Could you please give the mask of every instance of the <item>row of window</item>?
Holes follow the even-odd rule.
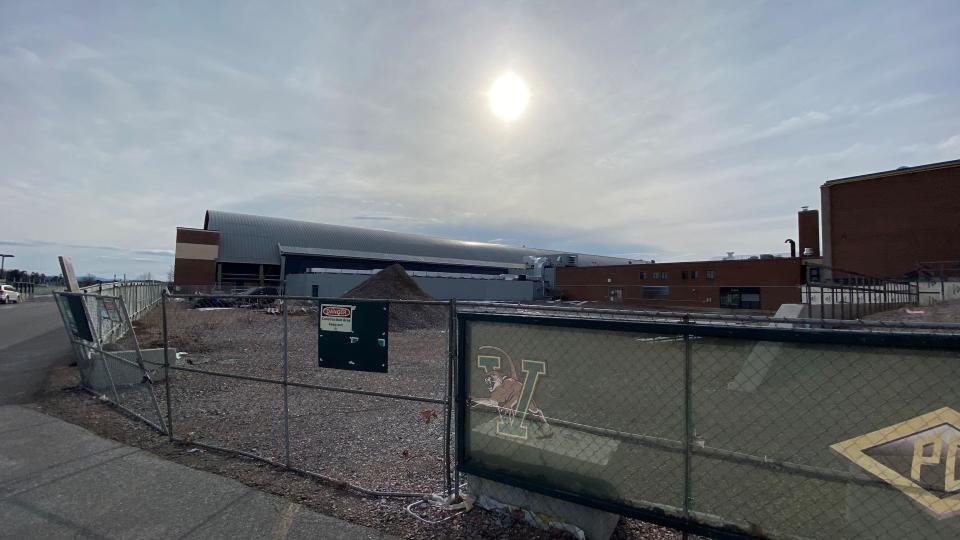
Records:
[[[752,309],[757,310],[761,309],[761,292],[759,288],[719,288],[720,308],[743,309]],[[646,299],[665,299],[670,297],[670,286],[642,286],[642,297]],[[622,301],[622,289],[616,289],[611,292],[611,301],[619,302]]]
[[[690,279],[700,279],[700,271],[693,270],[695,271],[681,271],[681,279],[685,280]],[[655,280],[666,280],[670,278],[668,272],[650,272],[650,279]],[[708,270],[704,272],[704,277],[711,280],[716,278],[716,272],[713,270]],[[639,280],[647,280],[647,272],[639,272]]]

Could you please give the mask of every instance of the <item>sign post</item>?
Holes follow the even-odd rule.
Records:
[[[58,257],[64,280],[64,284],[68,292],[79,292],[80,290],[73,265],[71,259],[66,256],[60,256]]]

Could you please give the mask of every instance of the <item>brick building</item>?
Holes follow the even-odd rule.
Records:
[[[897,278],[913,275],[922,263],[960,260],[960,160],[956,160],[827,181],[821,188],[821,201],[823,237],[823,265],[834,269],[887,278]]]
[[[747,260],[729,260],[635,264],[601,267],[570,267],[557,269],[557,290],[568,300],[590,301],[687,310],[752,310],[770,312],[775,311],[784,303],[800,303],[804,272],[803,259],[799,258],[762,258]]]

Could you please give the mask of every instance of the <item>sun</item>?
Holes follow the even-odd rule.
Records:
[[[530,95],[528,88],[523,79],[511,72],[505,72],[494,81],[487,94],[489,104],[492,112],[500,119],[506,122],[511,122],[519,118],[526,108],[529,101]]]

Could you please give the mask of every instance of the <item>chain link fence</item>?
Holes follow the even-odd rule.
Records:
[[[81,380],[81,388],[110,403],[162,432],[167,431],[155,390],[155,385],[165,381],[163,349],[143,350],[140,346],[135,329],[135,324],[122,298],[83,293],[54,293],[55,299],[73,348]]]
[[[122,299],[125,306],[129,312],[132,320],[136,320],[160,302],[162,293],[166,290],[166,284],[158,281],[123,281],[97,284],[82,288],[82,292],[99,296],[117,297]]]
[[[871,324],[861,321],[785,320],[602,310],[569,310],[546,307],[473,305],[460,312],[460,350],[458,467],[463,472],[618,513],[712,536],[745,535],[781,538],[957,538],[960,528],[950,511],[960,509],[960,481],[953,480],[960,439],[960,420],[950,407],[960,407],[960,396],[954,384],[960,346],[960,324]]]
[[[450,405],[452,353],[450,346],[451,302],[390,301],[389,373],[376,373],[321,368],[318,364],[318,315],[320,304],[342,300],[266,295],[173,295],[167,295],[161,310],[153,311],[138,331],[143,342],[170,350],[170,376],[160,398],[174,439],[219,450],[225,450],[339,484],[366,495],[422,497],[429,493],[450,492],[452,474]]]
[[[715,536],[742,534],[786,538],[893,537],[954,538],[960,529],[949,517],[960,489],[955,467],[960,434],[960,396],[952,386],[960,343],[960,324],[777,318],[474,302],[391,301],[387,374],[319,368],[319,308],[327,299],[262,295],[167,295],[133,321],[122,296],[57,293],[57,300],[77,352],[83,387],[177,441],[243,456],[327,481],[365,495],[419,498],[458,490],[458,471],[661,524]],[[77,309],[89,316],[86,335],[78,322]]]

